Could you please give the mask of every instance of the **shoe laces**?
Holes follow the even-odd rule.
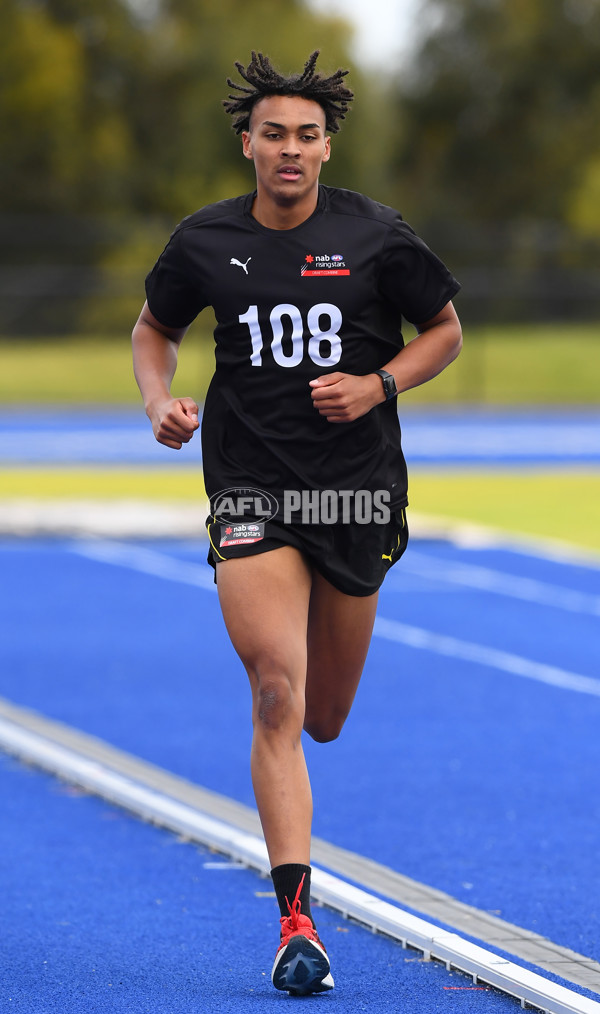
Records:
[[[282,916],[280,920],[281,924],[281,947],[287,943],[291,936],[297,933],[301,933],[310,939],[318,941],[318,936],[311,919],[301,913],[301,907],[300,896],[303,886],[306,874],[303,874],[293,902],[291,906],[287,896],[285,898],[289,913],[289,916]]]

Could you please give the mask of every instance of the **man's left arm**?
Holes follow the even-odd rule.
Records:
[[[391,360],[380,367],[394,376],[398,394],[420,385],[440,374],[458,355],[462,346],[462,333],[460,323],[453,305],[450,301],[439,313],[429,320],[417,325],[418,334]],[[331,423],[351,422],[365,414],[375,406],[386,400],[381,377],[374,373],[363,376],[356,376],[340,373],[332,373],[310,382],[313,407]]]

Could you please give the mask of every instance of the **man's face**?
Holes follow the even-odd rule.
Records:
[[[279,205],[295,204],[313,195],[316,189],[322,163],[330,158],[330,139],[325,134],[325,113],[317,102],[299,97],[271,96],[257,102],[252,112],[249,132],[242,132],[244,156],[254,161],[259,191]]]

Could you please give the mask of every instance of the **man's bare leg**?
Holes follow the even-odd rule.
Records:
[[[262,554],[218,563],[217,580],[222,611],[230,638],[248,673],[252,689],[254,730],[251,761],[254,790],[267,846],[281,915],[282,934],[271,975],[275,988],[293,993],[322,992],[334,987],[329,960],[312,921],[310,911],[310,852],[312,813],[311,790],[301,742],[303,724],[316,740],[335,739],[350,709],[362,671],[372,631],[377,595],[364,599],[343,595],[308,567],[302,554],[288,546]]]
[[[222,612],[232,643],[247,671],[252,689],[254,730],[251,757],[251,770],[256,801],[272,868],[289,863],[309,865],[312,815],[312,797],[301,741],[304,720],[307,653],[307,626],[312,574],[303,557],[296,549],[287,546],[265,553],[222,562],[217,565],[217,583]]]
[[[314,571],[309,610],[307,645],[308,649],[307,665],[305,730],[317,741],[326,742],[335,739],[339,734],[352,705],[362,673],[371,638],[379,593],[364,597],[350,596],[339,591],[318,573]]]

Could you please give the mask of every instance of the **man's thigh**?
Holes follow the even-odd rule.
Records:
[[[312,580],[311,572],[302,554],[295,548],[284,546],[268,552],[228,560],[217,564],[217,584],[222,614],[234,648],[248,669],[266,664],[290,667],[304,676],[306,668],[306,648],[308,613]]]

